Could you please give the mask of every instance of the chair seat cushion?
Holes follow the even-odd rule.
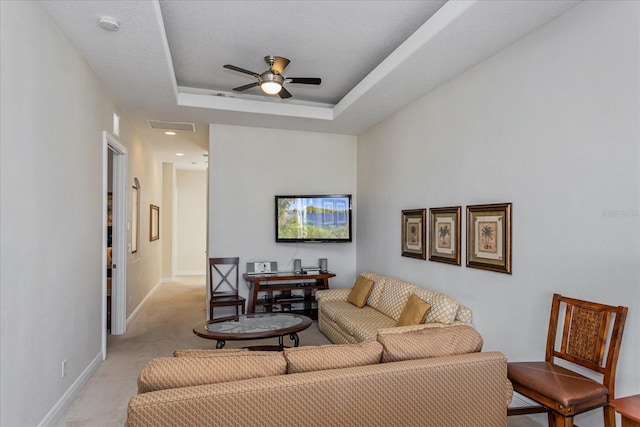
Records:
[[[575,406],[579,406],[585,409],[599,406],[607,402],[608,391],[605,386],[589,378],[557,365],[547,362],[509,362],[508,367],[508,377],[513,384],[516,391],[520,391],[519,384],[538,393],[552,401],[558,402],[566,408],[571,408]]]

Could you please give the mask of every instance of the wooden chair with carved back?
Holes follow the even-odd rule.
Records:
[[[246,298],[239,296],[239,257],[228,257],[224,258],[209,258],[209,291],[210,295],[209,308],[209,316],[210,320],[214,320],[214,307],[235,306],[236,316],[240,315],[237,308],[241,308],[242,314],[245,314],[245,304]]]
[[[615,414],[609,403],[615,396],[615,380],[618,357],[628,309],[622,306],[612,306],[565,297],[554,293],[547,339],[545,361],[531,362],[508,362],[508,377],[516,391],[541,405],[508,409],[508,415],[518,415],[528,413],[547,412],[549,426],[572,427],[574,415],[602,407],[604,411],[604,427],[615,427]],[[571,364],[578,365],[585,369],[595,372],[592,378],[570,370]],[[557,358],[571,363],[562,362],[562,367],[555,362]],[[594,380],[601,377],[602,381]]]

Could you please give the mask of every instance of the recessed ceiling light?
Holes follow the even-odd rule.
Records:
[[[117,20],[111,17],[106,16],[104,17],[99,18],[98,23],[100,27],[101,28],[106,31],[115,32],[119,30],[119,24]]]
[[[176,156],[184,156],[184,153],[176,153]]]
[[[165,131],[164,133],[167,135],[172,135],[170,136],[176,135],[176,132],[170,131]]]

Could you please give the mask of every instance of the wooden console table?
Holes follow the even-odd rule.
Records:
[[[317,289],[329,289],[329,279],[336,276],[332,273],[306,274],[296,274],[292,272],[280,273],[257,275],[242,274],[250,289],[248,313],[279,312],[288,312],[305,315],[317,320],[317,307],[314,294]]]
[[[610,402],[610,406],[617,412],[621,414],[622,422],[622,427],[640,427],[640,395],[628,396],[630,397],[617,398]]]

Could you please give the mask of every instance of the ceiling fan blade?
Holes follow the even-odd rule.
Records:
[[[254,82],[254,83],[247,84],[239,87],[233,88],[233,91],[243,91],[254,87],[259,86],[259,84],[258,82]]]
[[[223,68],[229,69],[235,71],[236,71],[247,74],[257,77],[259,77],[259,74],[254,72],[250,71],[244,69],[233,65],[227,64],[222,66],[224,67]]]
[[[305,84],[316,85],[320,85],[321,83],[321,79],[319,78],[307,78],[291,77],[286,79],[289,83]]]
[[[271,70],[276,72],[281,75],[283,74],[285,69],[291,61],[286,58],[277,56],[274,58],[274,62],[272,66],[271,65]]]
[[[278,94],[279,95],[281,99],[286,99],[292,97],[292,93],[288,92],[283,86]]]

